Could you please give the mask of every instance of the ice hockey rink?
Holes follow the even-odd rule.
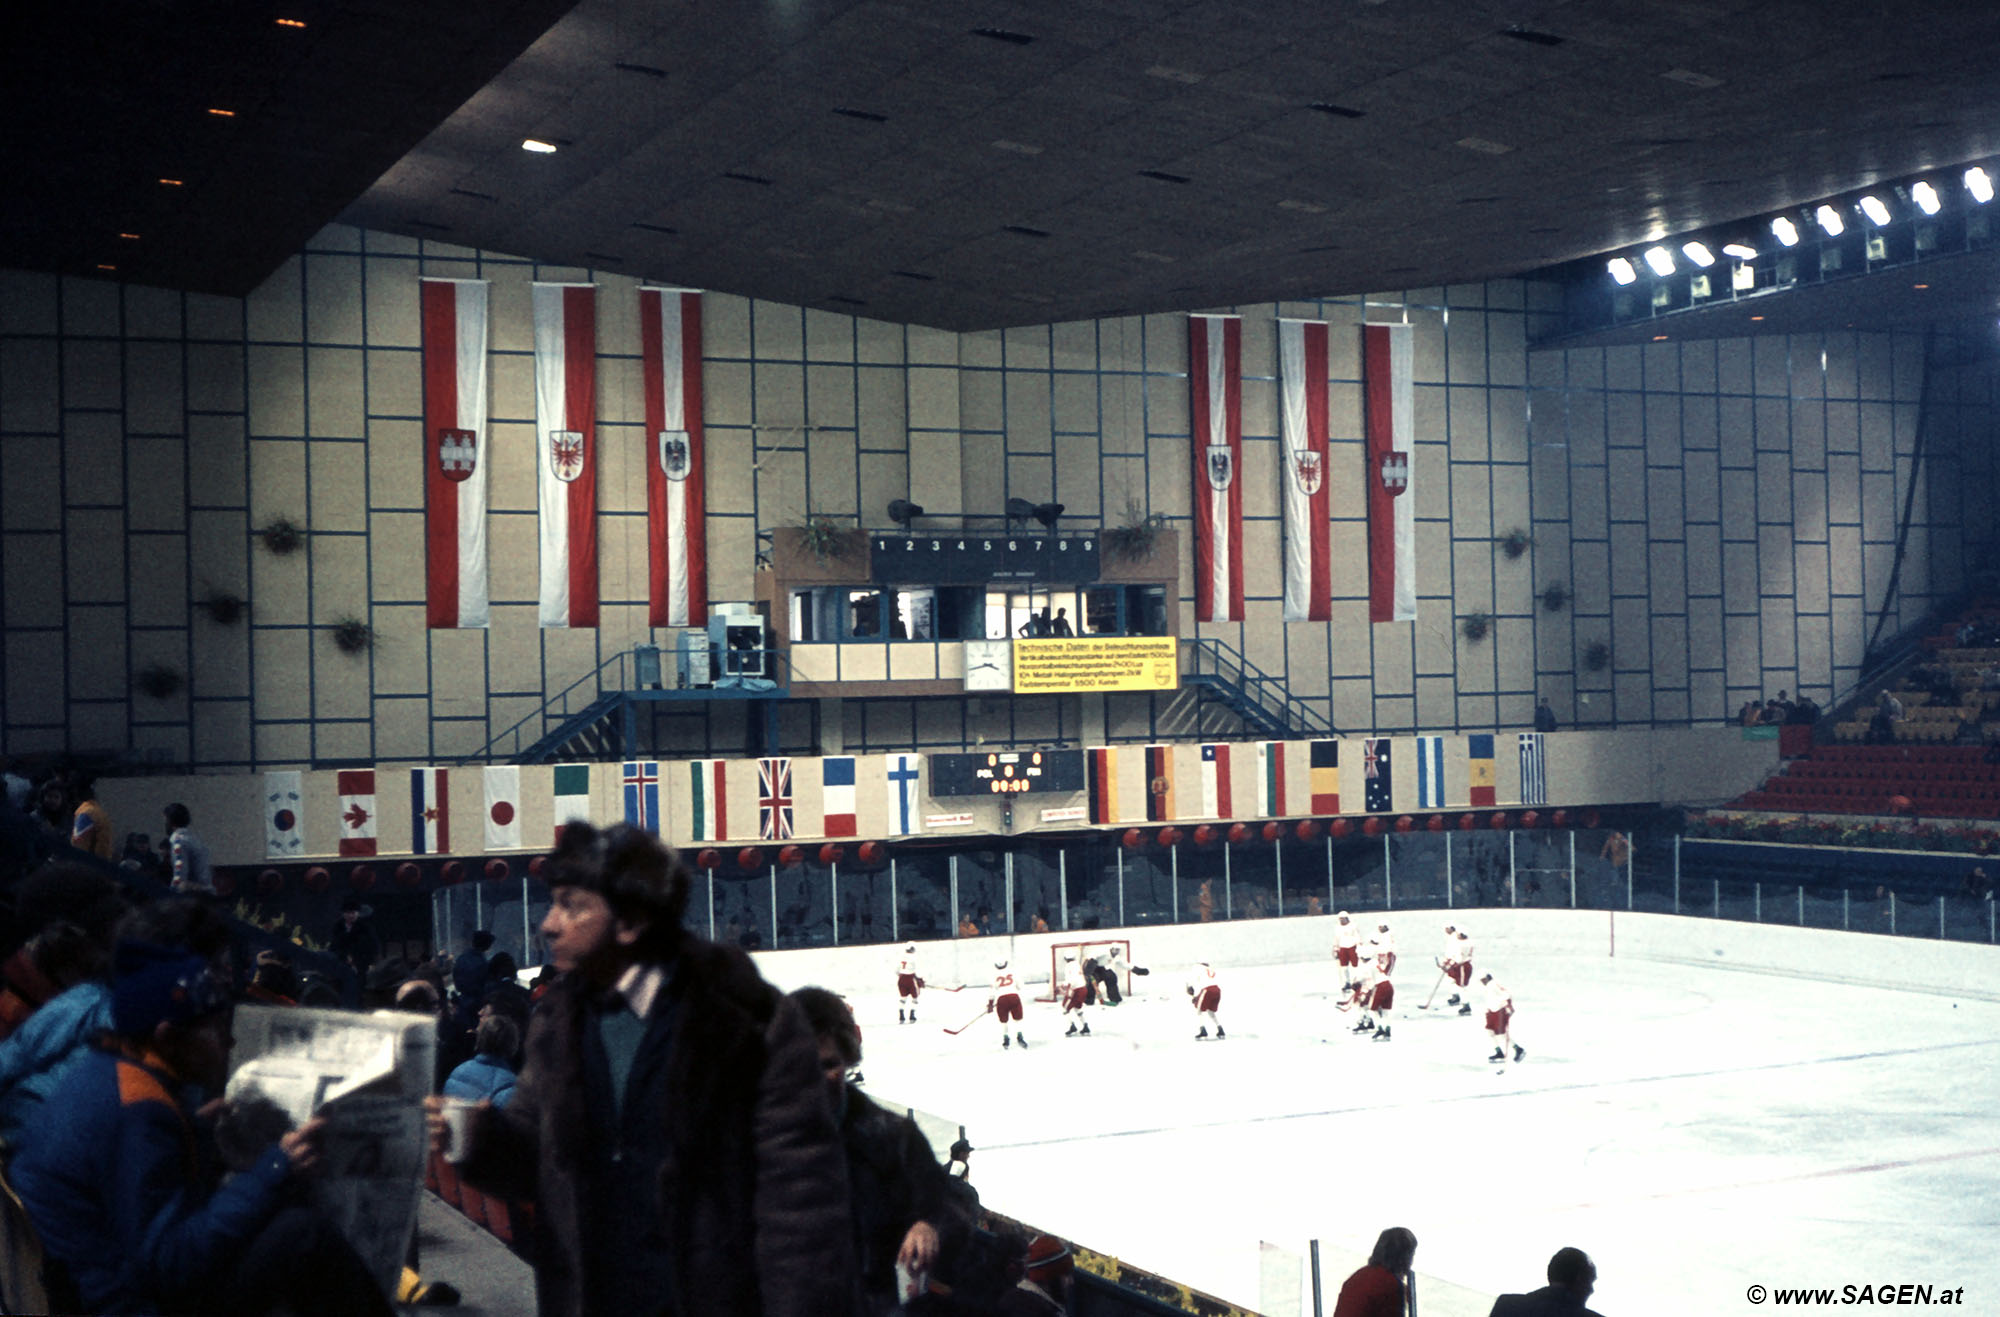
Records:
[[[1613,1317],[1755,1313],[1749,1287],[1929,1285],[1978,1311],[2000,1312],[2000,1002],[1974,996],[1993,949],[1674,919],[1690,946],[1670,962],[1517,928],[1478,958],[1514,990],[1523,1063],[1493,1066],[1479,1011],[1423,1010],[1442,913],[1393,915],[1402,946],[1392,1041],[1353,1035],[1330,960],[1245,967],[1223,964],[1225,1041],[1198,1041],[1185,989],[1187,930],[1132,931],[1132,955],[1153,970],[1123,1006],[1091,1011],[1092,1037],[1066,1038],[1056,1006],[1029,1002],[1025,1050],[1003,1050],[991,1016],[951,1037],[984,1006],[986,983],[939,992],[957,973],[930,970],[919,1024],[899,1024],[886,972],[850,992],[866,1036],[865,1089],[879,1100],[965,1124],[974,1145],[973,1179],[987,1205],[1270,1317],[1312,1311],[1310,1296],[1286,1301],[1287,1258],[1320,1239],[1326,1305],[1384,1225],[1407,1225],[1418,1234],[1418,1298],[1425,1317],[1485,1316],[1495,1294],[1539,1287],[1548,1255],[1564,1244],[1587,1249],[1601,1270],[1593,1307]],[[1967,994],[1899,988],[1902,959],[1941,954],[1972,958]],[[1839,983],[1756,968],[1761,937],[1790,937],[1784,954],[1804,971],[1865,980]],[[952,946],[966,977],[1008,941]],[[1020,947],[1018,963],[1031,975],[1048,961],[1043,946]],[[1516,913],[1469,911],[1465,922],[1512,920]]]

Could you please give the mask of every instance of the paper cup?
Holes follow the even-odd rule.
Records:
[[[471,1127],[478,1103],[466,1099],[448,1097],[443,1100],[443,1116],[446,1122],[447,1136],[444,1156],[446,1161],[455,1164],[463,1162],[469,1148]]]

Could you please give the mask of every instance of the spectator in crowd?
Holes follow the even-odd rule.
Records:
[[[1967,873],[1962,883],[1961,894],[1966,897],[1977,900],[1991,899],[1994,893],[1994,886],[1982,865],[1975,865]]]
[[[366,984],[369,969],[380,954],[380,944],[372,923],[372,912],[364,907],[357,897],[349,896],[343,900],[340,918],[329,935],[328,950],[351,969],[360,983]]]
[[[298,1004],[302,991],[301,981],[288,956],[281,951],[266,949],[256,956],[252,978],[245,991],[246,999],[281,1006],[294,1006]]]
[[[195,1111],[200,1095],[219,1092],[228,1069],[231,1004],[226,980],[207,955],[187,944],[125,938],[114,949],[111,1028],[69,1069],[43,1109],[30,1121],[10,1170],[17,1191],[53,1265],[64,1310],[95,1312],[202,1312],[267,1313],[282,1309],[299,1317],[389,1317],[393,1311],[361,1259],[329,1220],[299,1200],[295,1184],[320,1161],[320,1120],[286,1132],[227,1182],[217,1182],[215,1148],[203,1149]]]
[[[855,1293],[843,1151],[817,1067],[816,1043],[797,1006],[764,981],[743,951],[698,939],[682,929],[690,878],[678,858],[651,834],[622,823],[604,831],[574,820],[563,828],[544,876],[552,902],[541,929],[551,960],[564,973],[535,1012],[514,1097],[506,1108],[475,1107],[460,1174],[477,1189],[537,1202],[537,1296],[543,1317],[699,1312],[716,1317],[820,1317],[847,1311]],[[439,1097],[428,1100],[433,1146],[443,1152],[449,1137]]]
[[[1544,697],[1539,699],[1535,711],[1534,724],[1536,732],[1552,732],[1558,730],[1559,724],[1548,699]]]
[[[516,962],[510,952],[501,951],[492,958],[489,969],[489,983],[486,1002],[480,1013],[481,1017],[497,1014],[511,1018],[524,1036],[533,1010],[533,995],[518,982]]]
[[[1762,721],[1762,706],[1758,700],[1751,698],[1738,710],[1737,721],[1741,726],[1756,726]]]
[[[995,1309],[997,1317],[1055,1317],[1068,1311],[1067,1300],[1073,1277],[1074,1259],[1069,1247],[1058,1237],[1042,1234],[1029,1241],[1021,1267],[1023,1275],[1014,1288],[1004,1293]]]
[[[1820,708],[1816,702],[1802,693],[1798,700],[1794,702],[1787,717],[1787,722],[1793,724],[1813,725],[1820,716]]]
[[[1074,635],[1072,625],[1067,616],[1067,607],[1057,609],[1053,620],[1050,625],[1050,634],[1055,637],[1070,637]]]
[[[1408,1228],[1392,1227],[1381,1232],[1367,1264],[1350,1275],[1343,1284],[1333,1311],[1333,1317],[1402,1317],[1405,1312],[1405,1279],[1411,1269],[1418,1240]]]
[[[37,793],[34,817],[52,838],[63,843],[69,842],[74,824],[75,805],[66,776],[57,774],[44,782]]]
[[[24,814],[28,812],[33,793],[32,783],[27,777],[19,773],[11,756],[0,755],[0,795],[7,805]]]
[[[1553,1255],[1547,1266],[1548,1285],[1531,1293],[1502,1295],[1495,1302],[1489,1317],[1599,1317],[1585,1305],[1592,1294],[1597,1273],[1594,1264],[1582,1250],[1566,1246]]]
[[[950,1235],[960,1242],[971,1223],[950,1211],[955,1188],[924,1135],[908,1117],[887,1111],[863,1094],[847,1077],[862,1058],[860,1031],[848,1006],[835,992],[810,986],[791,993],[816,1038],[820,1071],[839,1125],[846,1158],[851,1220],[864,1317],[885,1317],[899,1308],[898,1268],[916,1279],[918,1287],[935,1272],[943,1240]]]
[[[95,778],[85,776],[78,781],[76,791],[77,802],[72,813],[70,845],[107,861],[116,860],[119,850],[115,827],[108,811],[94,796]]]
[[[191,813],[185,804],[177,802],[167,806],[164,811],[173,891],[178,894],[214,895],[212,863],[207,845],[191,827]]]
[[[1904,718],[1903,706],[1888,689],[1884,688],[1879,693],[1877,705],[1869,727],[1868,740],[1870,744],[1893,744],[1896,739],[1896,724]]]
[[[469,947],[457,956],[452,965],[452,987],[468,1019],[475,1014],[485,998],[489,972],[488,953],[496,940],[490,931],[482,929],[472,933]]]
[[[517,1077],[514,1059],[520,1047],[520,1033],[513,1021],[504,1015],[491,1015],[480,1021],[477,1032],[474,1058],[455,1067],[442,1086],[443,1096],[475,1101],[490,1101],[496,1109],[506,1107],[514,1094]]]
[[[58,919],[48,923],[0,966],[0,1040],[9,1037],[43,1005],[64,992],[101,974],[106,965],[106,946],[70,920]]]
[[[1980,671],[1978,678],[1979,689],[1983,691],[2000,691],[2000,662],[1997,662]]]

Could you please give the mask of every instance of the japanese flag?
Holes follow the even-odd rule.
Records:
[[[493,765],[484,769],[485,821],[485,846],[486,850],[517,849],[522,847],[520,813],[520,770],[518,765]]]

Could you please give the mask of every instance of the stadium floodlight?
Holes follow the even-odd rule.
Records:
[[[1941,201],[1935,188],[1927,181],[1920,180],[1912,185],[1910,192],[1911,197],[1925,215],[1936,215],[1941,207]]]
[[[1869,220],[1877,226],[1885,226],[1891,221],[1891,214],[1887,205],[1878,197],[1871,194],[1862,197],[1857,205]]]
[[[1607,265],[1608,272],[1618,285],[1631,285],[1637,278],[1636,270],[1631,261],[1624,257],[1611,258]]]
[[[1839,237],[1844,231],[1845,223],[1837,209],[1830,204],[1822,204],[1814,211],[1816,222],[1829,237]]]
[[[1676,266],[1671,253],[1664,246],[1655,246],[1646,250],[1643,255],[1645,261],[1655,274],[1662,277],[1672,274]]]
[[[1747,261],[1755,259],[1758,254],[1755,248],[1743,243],[1729,243],[1722,248],[1723,253],[1738,260]]]
[[[1983,167],[1973,166],[1965,171],[1963,177],[1964,185],[1979,203],[1983,204],[1991,201],[1994,196],[1994,186],[1992,180]]]
[[[1714,255],[1706,245],[1698,241],[1689,241],[1683,245],[1682,251],[1697,267],[1707,268],[1713,265],[1715,261]]]
[[[1771,231],[1785,247],[1794,247],[1799,241],[1799,235],[1795,224],[1788,217],[1780,216],[1771,221]]]

